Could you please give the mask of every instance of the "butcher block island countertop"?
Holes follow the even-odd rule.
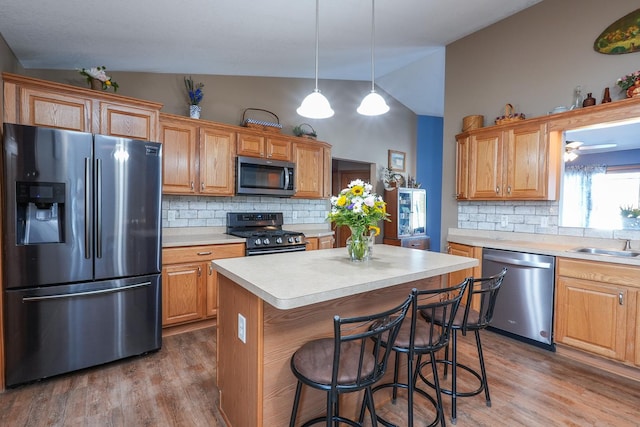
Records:
[[[229,427],[287,425],[292,406],[296,382],[289,365],[291,355],[304,343],[315,338],[333,336],[333,315],[348,317],[378,312],[399,304],[408,296],[412,288],[440,287],[442,275],[479,265],[476,259],[386,245],[374,245],[372,260],[356,264],[349,260],[346,248],[213,260],[219,283],[218,298],[217,355],[218,361],[217,380],[220,393],[219,407]],[[307,388],[301,402],[298,421],[306,420],[322,414],[326,406],[325,394]],[[341,408],[348,416],[355,415],[359,409],[354,396],[345,396]],[[241,317],[245,319],[244,343],[238,327]]]

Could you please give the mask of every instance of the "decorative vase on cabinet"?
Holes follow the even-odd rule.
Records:
[[[199,105],[190,105],[190,118],[198,119],[200,118],[201,108]]]

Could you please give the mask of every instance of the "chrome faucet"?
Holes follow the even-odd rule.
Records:
[[[631,240],[629,239],[625,239],[624,249],[622,250],[631,250]]]

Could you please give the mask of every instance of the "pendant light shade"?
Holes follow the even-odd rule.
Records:
[[[334,114],[329,102],[325,96],[321,94],[318,88],[318,67],[319,45],[319,0],[316,0],[316,36],[315,59],[315,90],[305,98],[298,109],[296,110],[298,114],[304,117],[316,119],[322,119],[332,117]]]
[[[375,40],[375,0],[372,0],[371,27],[371,91],[363,100],[357,110],[359,114],[370,116],[374,116],[384,114],[389,111],[389,107],[382,96],[375,92],[375,80],[374,82],[375,74],[374,62]]]

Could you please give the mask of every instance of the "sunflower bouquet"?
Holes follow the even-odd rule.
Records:
[[[380,195],[374,194],[372,185],[358,179],[352,182],[336,196],[330,198],[331,209],[327,216],[329,221],[339,226],[345,225],[349,227],[352,233],[350,250],[353,258],[361,259],[365,256],[368,246],[368,235],[376,236],[381,232],[377,224],[382,220],[389,221],[385,203]],[[366,248],[360,245],[367,245]]]

